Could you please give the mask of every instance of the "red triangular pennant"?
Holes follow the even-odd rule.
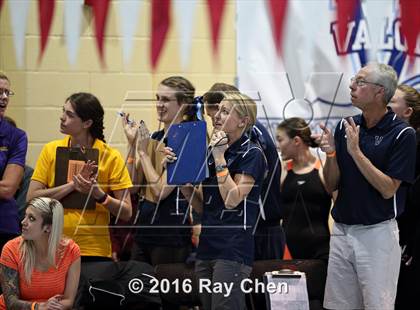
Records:
[[[268,4],[270,9],[269,12],[271,16],[272,26],[272,32],[274,39],[275,45],[278,55],[281,55],[283,27],[285,19],[288,1],[286,0],[270,0]]]
[[[348,29],[348,22],[354,20],[357,6],[357,0],[336,0],[337,7],[336,10],[337,19],[338,27],[338,50],[343,51],[345,47],[345,43]]]
[[[291,260],[293,259],[288,247],[286,243],[285,245],[283,255],[283,260]]]
[[[159,0],[157,1],[152,1],[152,8],[151,33],[151,61],[152,69],[155,70],[163,46],[165,41],[168,30],[171,22],[170,11],[170,0]]]
[[[405,39],[406,44],[407,48],[407,53],[410,58],[410,63],[413,63],[415,59],[414,55],[418,37],[419,39],[420,29],[420,20],[419,16],[420,10],[420,1],[418,0],[415,1],[411,0],[400,0],[401,24],[401,31],[402,35]]]
[[[85,0],[85,5],[93,6],[92,7],[95,25],[95,32],[97,45],[102,65],[105,65],[104,56],[104,36],[105,32],[106,24],[109,8],[110,0]]]
[[[212,41],[213,48],[215,56],[218,52],[218,47],[220,31],[222,22],[222,19],[225,7],[225,0],[207,0],[207,2],[209,10],[211,27]]]
[[[43,55],[48,41],[48,38],[51,26],[54,13],[55,5],[55,0],[39,0],[38,2],[39,16],[39,20],[41,36],[41,48],[39,58],[38,60],[41,61]]]

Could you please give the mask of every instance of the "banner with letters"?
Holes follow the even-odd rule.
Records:
[[[352,19],[347,20],[347,31],[343,45],[339,44],[336,0],[299,0],[287,1],[282,33],[282,49],[279,53],[272,38],[272,26],[268,1],[251,0],[247,1],[237,0],[237,51],[238,85],[241,90],[259,101],[258,118],[274,131],[278,123],[286,117],[299,116],[309,120],[313,129],[318,122],[328,120],[329,127],[333,127],[343,117],[359,113],[351,104],[349,92],[349,80],[363,66],[371,61],[386,63],[394,67],[399,77],[399,82],[420,89],[420,40],[418,39],[411,66],[406,53],[407,47],[401,32],[401,19],[399,1],[389,0],[378,0],[356,1],[356,7]]]

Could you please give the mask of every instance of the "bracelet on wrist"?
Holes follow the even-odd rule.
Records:
[[[215,169],[216,173],[223,171],[226,169],[227,169],[227,165],[225,164],[218,164],[220,165],[215,165]]]
[[[229,173],[229,171],[226,167],[225,169],[216,173],[216,176],[219,177],[224,177],[228,175]]]
[[[97,199],[95,199],[97,203],[102,204],[104,204],[107,199],[109,195],[106,193],[104,193],[104,195]]]

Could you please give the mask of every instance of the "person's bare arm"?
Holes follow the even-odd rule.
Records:
[[[38,197],[48,197],[60,200],[75,190],[75,186],[73,181],[53,188],[49,188],[44,184],[40,182],[35,180],[31,180],[28,190],[26,201],[28,202],[32,199]]]
[[[332,199],[334,199],[334,195],[336,196],[337,191],[331,191],[331,188],[328,187],[326,183],[324,174],[325,162],[326,160],[322,162],[318,172],[320,179],[321,183],[326,191],[331,195]]]
[[[76,295],[79,282],[80,273],[81,267],[81,259],[79,258],[73,262],[70,267],[67,273],[67,275],[65,289],[63,296],[60,300],[59,303],[63,305],[65,310],[66,309],[72,309],[73,305]]]
[[[139,165],[141,165],[144,176],[150,189],[156,200],[161,200],[166,198],[175,188],[175,186],[169,186],[166,181],[166,173],[159,174],[153,164],[149,154],[148,149],[150,138],[150,134],[144,122],[141,122],[139,125],[137,147],[137,153],[139,157]]]
[[[218,177],[218,185],[219,191],[226,207],[226,208],[231,209],[236,208],[246,197],[252,189],[255,182],[252,176],[244,174],[236,174],[233,179],[229,174],[224,177]]]
[[[339,167],[338,166],[337,161],[335,156],[333,157],[327,157],[327,158],[324,165],[323,174],[327,191],[331,193],[332,192],[338,189],[338,185],[340,177]]]
[[[337,190],[339,182],[340,177],[340,173],[335,153],[336,150],[335,145],[334,137],[332,133],[324,124],[320,124],[320,128],[324,131],[322,134],[316,134],[312,135],[312,136],[318,144],[321,150],[327,154],[327,157],[323,169],[323,173],[325,184],[327,191],[331,193]]]
[[[203,198],[202,187],[201,185],[197,188],[190,184],[187,184],[187,185],[180,187],[181,192],[184,196],[189,202],[189,203],[196,212],[200,214],[203,212]]]
[[[120,218],[125,221],[129,221],[132,215],[132,207],[130,195],[128,189],[125,189],[121,190],[117,190],[113,191],[115,198],[109,196],[109,202],[105,206],[109,209],[110,213],[117,217],[117,219]]]
[[[139,164],[141,165],[144,176],[147,181],[147,186],[150,187],[152,192],[156,199],[156,200],[160,200],[164,199],[169,196],[169,195],[177,186],[171,186],[167,184],[166,179],[166,173],[161,174],[163,175],[158,174],[153,165],[151,161],[150,157],[146,152],[142,150],[138,152],[139,156]]]
[[[6,308],[10,310],[31,310],[32,303],[28,301],[22,300],[20,298],[19,279],[19,275],[17,270],[13,269],[2,264],[0,264],[0,280]]]
[[[139,162],[136,161],[135,149],[133,151],[131,146],[129,146],[128,153],[128,158],[126,162],[127,169],[129,173],[130,177],[131,180],[134,186],[129,190],[131,194],[135,194],[139,191],[139,187],[135,185],[139,185],[141,182],[139,172],[140,167]]]
[[[359,170],[362,174],[373,187],[378,190],[384,199],[388,199],[394,196],[400,185],[401,181],[390,177],[375,167],[372,163],[361,151],[356,151],[352,156]]]
[[[127,139],[127,158],[126,165],[133,185],[139,185],[140,183],[138,172],[139,167],[136,161],[136,145],[138,137],[139,129],[139,122],[134,121],[129,119],[130,114],[123,113],[122,118],[122,124],[125,135]],[[133,194],[137,193],[139,191],[139,187],[134,186],[130,189],[130,193]]]
[[[359,146],[359,132],[360,128],[355,124],[353,119],[349,117],[349,122],[344,121],[344,125],[346,129],[347,141],[347,149],[349,153],[353,159],[360,172],[373,187],[378,190],[384,199],[389,199],[395,194],[399,187],[401,183],[401,181],[390,177],[374,166],[370,160],[363,154]]]
[[[80,179],[84,179],[83,180],[91,178],[97,171],[97,164],[93,161],[89,160],[85,162],[79,174],[73,176],[73,180],[65,184],[56,187],[48,188],[46,184],[36,180],[31,180],[28,191],[27,196],[27,201],[37,197],[48,197],[60,200],[75,190],[80,192],[87,193],[89,192],[90,188],[87,189],[87,191],[79,185],[76,181]]]

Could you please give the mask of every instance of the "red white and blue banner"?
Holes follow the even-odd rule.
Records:
[[[332,127],[341,117],[356,114],[357,110],[351,106],[349,91],[349,80],[363,66],[372,61],[382,62],[393,66],[399,76],[399,83],[407,84],[420,89],[420,47],[418,17],[420,10],[416,10],[412,7],[406,22],[414,34],[402,31],[402,10],[404,0],[399,1],[387,0],[369,0],[361,2],[357,0],[292,0],[276,0],[284,4],[278,10],[285,9],[283,22],[276,22],[278,28],[280,24],[283,29],[274,29],[272,16],[277,15],[270,12],[274,6],[267,1],[245,1],[237,0],[237,53],[238,87],[254,98],[261,98],[258,115],[262,122],[268,123],[273,130],[282,119],[293,116],[300,116],[310,121],[312,126],[327,119]],[[282,42],[276,43],[273,39],[273,35],[281,37]],[[412,57],[408,57],[407,46],[412,48]],[[280,16],[284,13],[276,12]]]

